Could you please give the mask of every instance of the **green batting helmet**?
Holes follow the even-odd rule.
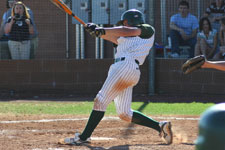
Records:
[[[217,104],[213,106],[208,109],[203,113],[199,122],[199,133],[198,137],[196,141],[196,150],[225,150],[225,103],[220,103],[222,104]]]
[[[144,14],[140,11],[136,9],[131,9],[126,11],[122,14],[121,19],[117,24],[118,25],[122,25],[124,20],[127,20],[128,21],[128,25],[133,26],[139,25],[145,23],[144,16]]]

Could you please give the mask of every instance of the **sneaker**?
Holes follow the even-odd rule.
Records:
[[[179,58],[180,57],[178,53],[172,53],[168,56],[171,58]]]
[[[59,142],[59,144],[68,145],[80,145],[84,143],[89,143],[90,141],[89,137],[87,140],[83,141],[81,140],[79,136],[80,136],[80,133],[75,133],[75,134],[74,138],[69,138],[61,139]]]
[[[171,122],[165,121],[163,121],[159,123],[159,125],[161,129],[161,131],[159,135],[166,143],[166,144],[170,145],[168,144],[172,144],[173,140],[173,135],[171,127],[172,127]]]

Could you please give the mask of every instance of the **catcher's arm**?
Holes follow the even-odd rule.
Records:
[[[225,61],[205,61],[205,62],[202,66],[202,68],[210,68],[219,70],[224,71],[225,71]]]
[[[181,68],[183,73],[186,74],[188,74],[196,70],[200,69],[205,62],[206,60],[204,55],[201,55],[197,56],[187,60],[182,66],[182,68]]]

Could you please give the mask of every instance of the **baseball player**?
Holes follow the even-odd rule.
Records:
[[[133,87],[138,83],[140,76],[140,71],[139,66],[143,64],[149,52],[153,45],[155,32],[154,28],[147,23],[146,25],[143,17],[143,13],[135,9],[131,9],[124,12],[121,17],[121,21],[117,22],[121,26],[104,28],[100,27],[93,23],[88,23],[86,29],[93,36],[102,38],[111,42],[117,45],[117,52],[115,55],[115,62],[110,67],[107,78],[103,85],[101,89],[96,96],[94,100],[94,105],[93,109],[86,126],[82,133],[75,133],[75,137],[71,138],[66,138],[62,141],[64,145],[65,144],[79,145],[83,143],[88,142],[89,137],[91,137],[92,133],[102,119],[107,107],[110,102],[114,101],[119,118],[122,120],[145,126],[153,129],[159,132],[160,137],[164,140],[166,144],[171,144],[173,139],[171,127],[171,122],[165,121],[159,122],[152,119],[137,111],[131,110],[132,95]]]

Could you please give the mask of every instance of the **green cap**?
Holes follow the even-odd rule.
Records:
[[[118,25],[123,25],[123,21],[126,20],[127,20],[129,25],[131,26],[135,26],[145,23],[144,16],[142,12],[136,9],[131,9],[126,11],[122,14],[121,19],[117,24]]]

